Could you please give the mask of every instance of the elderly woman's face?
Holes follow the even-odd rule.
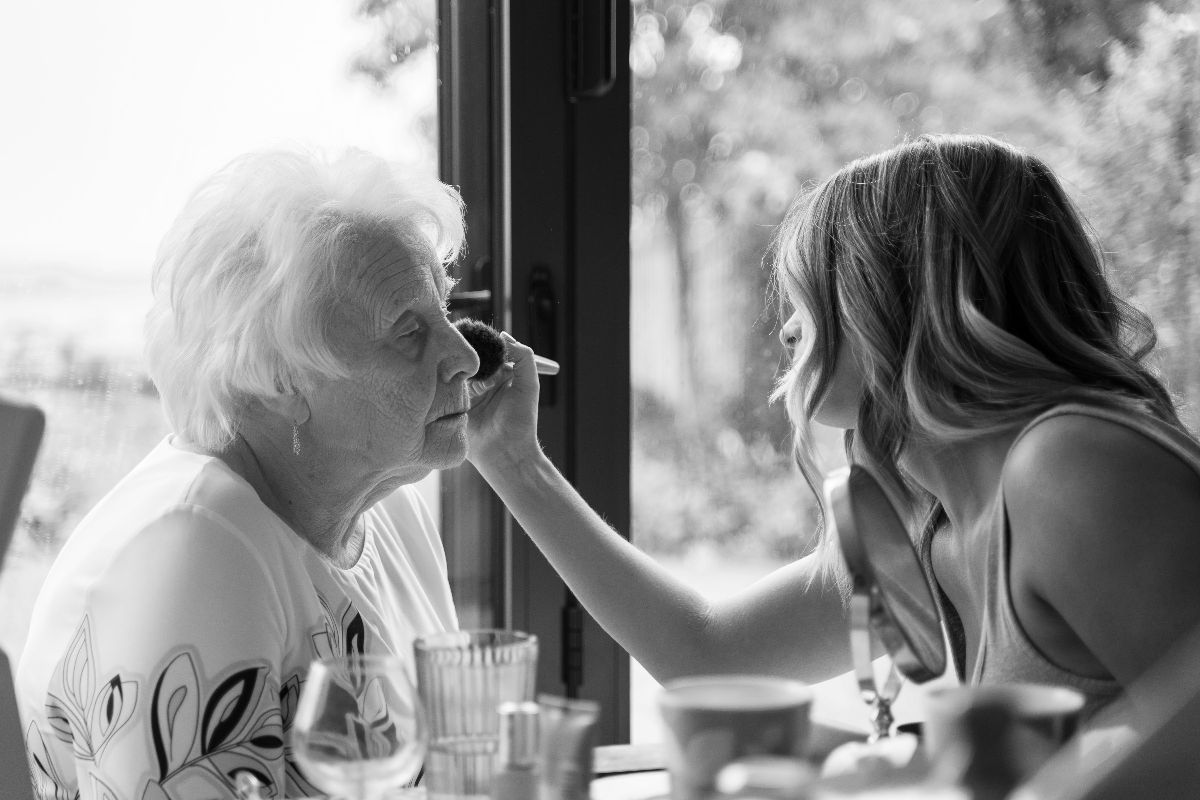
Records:
[[[350,370],[347,378],[322,381],[309,394],[310,420],[305,429],[313,437],[337,437],[335,449],[360,454],[366,471],[413,480],[431,470],[459,465],[467,453],[467,378],[477,372],[478,356],[445,315],[449,283],[432,249],[422,238],[385,236],[368,244],[358,261],[345,270],[343,297],[334,315],[329,337]]]

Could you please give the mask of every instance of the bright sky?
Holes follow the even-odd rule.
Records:
[[[436,106],[434,58],[429,51],[386,96],[348,70],[351,57],[380,36],[380,22],[355,18],[356,0],[109,0],[19,0],[5,4],[0,14],[0,218],[0,271],[54,264],[77,270],[146,274],[159,239],[195,183],[239,153],[266,145],[296,143],[332,148],[355,145],[394,159],[414,161],[435,169],[435,151],[415,137],[411,121]]]

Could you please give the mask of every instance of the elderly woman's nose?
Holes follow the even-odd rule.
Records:
[[[799,314],[798,312],[792,315],[783,325],[779,333],[779,339],[784,346],[789,348],[793,347],[798,343],[800,334],[801,326]]]
[[[442,338],[443,353],[440,364],[441,378],[447,382],[463,372],[467,378],[475,375],[479,368],[480,363],[478,354],[472,346],[455,326],[448,324],[444,327]]]

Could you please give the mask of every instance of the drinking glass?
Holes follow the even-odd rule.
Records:
[[[332,795],[359,800],[379,800],[389,791],[411,784],[419,776],[427,748],[426,718],[408,665],[399,657],[387,655],[353,655],[313,662],[301,693],[292,732],[293,756],[306,777],[319,788]]]
[[[432,634],[415,640],[414,649],[420,695],[429,716],[431,730],[426,784],[429,800],[459,800],[488,796],[496,761],[500,732],[498,707],[503,702],[533,701],[536,673],[537,637],[518,631],[483,629]]]

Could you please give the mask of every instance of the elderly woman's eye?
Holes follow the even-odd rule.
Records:
[[[419,332],[420,326],[414,322],[410,322],[402,325],[396,326],[393,331],[393,336],[398,339],[408,338]]]

